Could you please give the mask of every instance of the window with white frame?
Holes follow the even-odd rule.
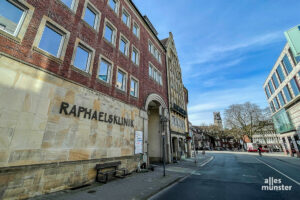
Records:
[[[87,3],[83,19],[85,19],[83,20],[89,24],[89,25],[95,29],[98,29],[99,24],[100,20],[100,13],[92,4],[88,3]]]
[[[132,52],[131,59],[134,64],[139,65],[139,51],[134,47],[132,47]]]
[[[109,42],[115,46],[116,36],[116,31],[117,33],[116,29],[110,22],[106,21],[105,23],[104,34],[104,38]]]
[[[127,12],[125,8],[123,8],[122,13],[122,19],[123,23],[127,25],[129,28],[130,26],[130,16],[128,12]]]
[[[0,0],[0,30],[4,31],[14,36],[16,36],[17,35],[24,20],[28,9],[26,8],[17,1]]]
[[[79,43],[79,45],[77,47],[73,66],[85,72],[89,72],[90,62],[91,64],[92,51],[83,45],[84,44]]]
[[[61,54],[62,50],[62,45],[63,47],[65,33],[64,33],[52,25],[50,24],[46,24],[40,41],[38,47],[39,48],[45,51],[54,56],[59,58]]]
[[[126,75],[126,73],[120,69],[118,69],[117,73],[117,77],[116,86],[117,88],[123,91],[126,91],[126,78],[127,80]]]
[[[108,3],[111,9],[116,13],[118,13],[119,1],[117,0],[109,0]]]
[[[149,76],[156,82],[161,85],[162,85],[162,76],[160,72],[150,63],[149,64]]]
[[[137,23],[135,21],[133,24],[133,29],[132,30],[134,35],[139,38],[140,34],[140,29]]]
[[[110,83],[111,74],[112,68],[112,64],[108,61],[102,58],[101,57],[99,69],[99,73],[98,78],[103,81],[107,83]]]
[[[132,78],[131,79],[131,84],[130,91],[130,95],[134,97],[138,97],[138,81],[136,79]]]
[[[129,54],[129,42],[122,34],[120,37],[119,49],[124,55],[128,56]]]
[[[59,0],[62,2],[69,8],[73,11],[75,12],[78,5],[78,0]]]
[[[159,51],[153,44],[150,40],[148,44],[148,49],[151,54],[155,57],[155,59],[161,63],[161,55]]]

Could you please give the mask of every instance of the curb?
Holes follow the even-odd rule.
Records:
[[[180,177],[171,182],[165,186],[161,188],[157,191],[154,192],[145,198],[143,199],[147,200],[151,200],[153,199],[161,193],[176,185],[181,182],[188,178],[188,177],[192,175],[190,174],[183,177]]]

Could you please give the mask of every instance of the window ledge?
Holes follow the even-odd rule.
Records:
[[[129,55],[124,54],[123,52],[119,50],[120,54],[127,59],[129,58]]]
[[[49,58],[49,59],[58,63],[61,64],[63,63],[63,60],[57,57],[56,57],[49,53],[37,47],[33,47],[33,50],[38,53]]]
[[[86,25],[94,32],[97,34],[99,33],[99,27],[98,30],[97,30],[89,24],[83,19],[80,20]]]
[[[96,81],[99,83],[108,87],[111,87],[111,83],[106,82],[102,80],[97,77],[96,76]]]
[[[121,93],[125,95],[126,95],[126,90],[122,90],[116,86],[115,87],[117,92]]]
[[[66,9],[69,10],[74,16],[76,13],[76,12],[63,3],[61,0],[57,1],[55,2],[57,2]]]
[[[104,41],[109,45],[114,48],[116,48],[116,45],[107,40],[105,37],[102,37],[103,41]]]
[[[73,65],[71,65],[71,68],[72,70],[77,72],[87,77],[91,77],[91,74],[78,68]]]
[[[138,97],[134,96],[133,97],[130,93],[130,97],[135,100],[138,100]]]
[[[6,32],[2,30],[0,30],[0,35],[7,38],[7,39],[12,40],[12,41],[20,44],[21,43],[21,39],[19,38],[17,37],[19,36],[15,36]]]

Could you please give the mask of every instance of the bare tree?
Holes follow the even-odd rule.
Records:
[[[259,123],[266,120],[267,122],[268,113],[266,109],[261,109],[257,104],[249,103],[251,102],[247,102],[243,104],[234,104],[230,106],[229,107],[229,108],[225,110],[224,115],[225,113],[225,127],[228,129],[232,130],[232,131],[236,138],[241,139],[246,135],[247,136],[251,139],[254,134],[259,133],[261,129],[264,124]]]

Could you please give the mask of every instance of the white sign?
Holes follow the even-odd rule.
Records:
[[[135,154],[139,154],[143,153],[143,132],[141,131],[136,131],[135,134]]]

